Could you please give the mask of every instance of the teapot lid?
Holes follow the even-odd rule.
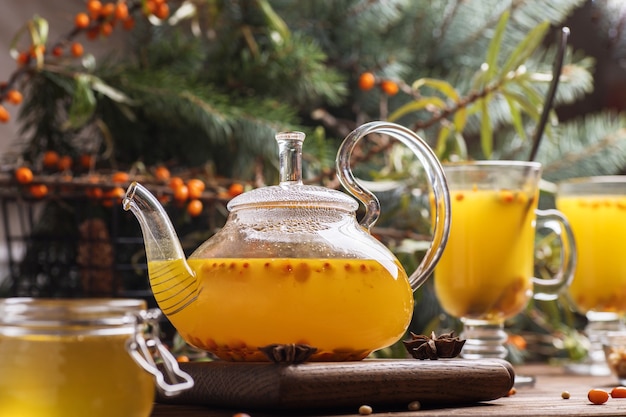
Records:
[[[354,199],[339,191],[319,186],[304,185],[302,181],[302,145],[306,135],[301,132],[282,132],[275,135],[279,148],[280,174],[280,185],[264,187],[249,191],[232,199],[227,206],[230,211],[243,208],[278,207],[322,207],[353,212],[357,210],[358,204]]]

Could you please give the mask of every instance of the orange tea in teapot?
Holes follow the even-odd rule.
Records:
[[[280,181],[278,185],[258,188],[239,195],[228,202],[229,216],[224,226],[186,258],[169,218],[158,200],[140,184],[131,183],[123,202],[124,208],[136,215],[143,232],[151,287],[159,306],[184,338],[191,344],[214,353],[224,359],[238,361],[268,361],[296,363],[309,360],[324,361],[358,360],[397,341],[404,335],[413,316],[413,292],[429,277],[445,246],[449,229],[449,195],[442,169],[429,146],[409,129],[384,122],[372,122],[353,131],[344,141],[338,153],[337,168],[339,181],[364,204],[365,212],[359,222],[355,216],[360,203],[338,190],[303,183],[301,169],[304,134],[300,132],[284,132],[276,135],[280,160]],[[435,201],[431,243],[417,269],[409,275],[404,271],[395,255],[368,232],[380,214],[380,204],[372,193],[362,187],[350,172],[350,156],[356,141],[370,133],[380,133],[396,138],[411,148],[423,163]]]
[[[203,316],[197,316],[192,308],[176,311],[178,287],[172,287],[171,278],[184,273],[185,264],[181,260],[149,262],[149,269],[153,291],[163,310],[187,341],[224,359],[235,360],[264,360],[263,355],[257,348],[276,343],[310,345],[318,349],[309,360],[331,360],[336,361],[362,359],[370,353],[373,346],[387,346],[402,336],[408,326],[413,306],[413,296],[405,273],[399,265],[392,263],[386,267],[378,261],[350,259],[253,259],[188,259],[189,267],[195,272],[198,287],[196,303],[202,308]]]

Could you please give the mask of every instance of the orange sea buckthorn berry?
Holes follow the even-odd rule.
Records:
[[[60,158],[59,154],[55,151],[53,150],[49,150],[44,153],[42,160],[44,167],[49,168],[57,168]]]
[[[87,3],[87,9],[91,15],[92,19],[97,19],[99,16],[102,9],[102,3],[98,0],[89,0]]]
[[[120,184],[127,183],[129,180],[129,175],[127,172],[119,171],[113,174],[111,179],[113,183]]]
[[[168,185],[170,189],[174,190],[179,187],[185,184],[182,178],[177,176],[173,176],[175,177],[171,177],[171,178]]]
[[[614,387],[611,391],[611,397],[614,398],[626,398],[626,387],[622,386],[616,386],[618,387]]]
[[[37,56],[42,56],[45,52],[45,45],[36,45],[38,46],[33,45],[32,47],[31,45],[30,51],[29,53],[31,58],[37,58]]]
[[[44,184],[35,184],[30,186],[29,185],[29,190],[30,194],[37,198],[42,198],[48,194],[48,187]]]
[[[5,123],[9,121],[10,119],[10,115],[8,111],[4,106],[0,105],[0,122]]]
[[[363,91],[367,91],[373,88],[376,82],[376,80],[374,74],[370,72],[365,72],[360,75],[358,82],[359,88]]]
[[[19,66],[23,66],[27,65],[31,58],[30,53],[28,52],[20,52],[17,57],[16,60]]]
[[[607,402],[609,398],[609,394],[605,390],[599,389],[591,389],[588,393],[588,400],[594,404],[603,404]]]
[[[514,346],[518,349],[521,350],[525,350],[527,347],[527,342],[526,340],[523,336],[519,335],[512,334],[508,336],[507,344],[508,343]]]
[[[102,189],[98,187],[91,187],[86,189],[86,195],[90,198],[97,200],[102,198],[104,193]]]
[[[180,355],[175,359],[180,363],[185,362],[189,362],[190,360],[188,356],[184,355]]]
[[[94,159],[92,155],[88,154],[81,154],[79,160],[80,166],[86,169],[87,169],[91,168],[94,162]]]
[[[77,42],[72,43],[72,44],[70,49],[73,56],[76,57],[80,57],[84,54],[84,50],[83,45]]]
[[[63,48],[60,46],[55,46],[52,51],[52,55],[56,57],[59,57],[63,55]]]
[[[135,25],[135,21],[133,17],[131,16],[130,15],[127,19],[123,20],[122,25],[125,30],[131,30],[133,29]]]
[[[502,202],[508,203],[512,202],[515,198],[515,194],[511,191],[507,190],[502,190],[500,193],[500,197]]]
[[[187,208],[187,212],[190,216],[195,217],[196,217],[202,213],[203,208],[203,204],[200,200],[196,199],[193,199],[188,203]]]
[[[15,177],[18,182],[22,184],[27,184],[33,181],[33,173],[31,169],[27,167],[23,166],[18,168],[17,168],[15,172]]]
[[[157,4],[153,14],[158,18],[161,20],[164,20],[168,18],[170,13],[168,4],[166,3],[159,3],[161,4]]]
[[[157,197],[157,199],[161,204],[165,205],[171,201],[171,196],[167,194],[162,193],[158,193],[156,197]]]
[[[99,187],[87,187],[85,192],[87,196],[93,199],[99,199],[103,197],[103,190]],[[96,176],[91,176],[87,179],[89,183],[94,184],[98,184],[100,181],[98,177]]]
[[[243,185],[238,183],[235,183],[231,184],[228,190],[228,193],[230,197],[234,197],[243,193],[244,189]]]
[[[176,201],[180,202],[184,202],[188,199],[189,195],[188,187],[186,185],[182,185],[174,190],[173,197]]]
[[[114,14],[115,18],[122,21],[128,18],[129,15],[128,8],[127,4],[124,2],[120,2],[116,4],[116,5]]]
[[[106,207],[111,207],[115,204],[120,204],[125,194],[125,190],[120,187],[116,187],[111,189],[104,193],[103,198],[102,205]]]
[[[109,22],[103,22],[100,26],[100,34],[101,34],[105,37],[107,37],[111,35],[113,31],[113,25]]]
[[[381,83],[381,88],[383,92],[389,96],[393,96],[397,94],[399,90],[399,87],[397,83],[393,81],[389,80],[383,80]]]
[[[115,12],[116,6],[114,3],[107,3],[105,4],[104,4],[101,11],[101,15],[106,18],[114,17],[113,16]]]
[[[9,90],[6,94],[6,99],[9,103],[17,105],[21,104],[23,100],[23,95],[19,91],[12,89],[13,90]]]
[[[171,176],[171,174],[168,168],[164,166],[159,166],[155,168],[155,170],[154,174],[156,178],[160,180],[165,181],[169,180]]]
[[[58,162],[57,167],[58,170],[63,171],[71,169],[73,162],[72,158],[70,156],[64,155],[65,156],[61,156]]]
[[[75,17],[75,25],[77,28],[82,29],[86,28],[89,26],[90,20],[89,16],[85,13],[81,12],[82,13],[77,13]]]
[[[187,184],[187,186],[189,194],[189,199],[199,199],[202,195],[202,190],[196,187],[191,186]]]
[[[196,199],[200,197],[205,189],[205,185],[203,181],[198,179],[191,179],[186,184],[189,190],[189,198],[192,199]]]
[[[143,4],[143,13],[148,16],[154,14],[156,10],[157,4],[154,0],[146,0]]]

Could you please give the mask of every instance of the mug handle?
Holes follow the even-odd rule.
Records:
[[[434,210],[433,239],[430,246],[421,262],[413,273],[408,278],[411,286],[414,291],[422,285],[433,271],[443,252],[449,236],[451,215],[450,198],[447,182],[442,166],[436,156],[427,143],[414,132],[403,126],[394,123],[379,121],[364,124],[353,131],[346,137],[339,148],[336,163],[338,179],[343,186],[365,206],[365,214],[360,223],[368,232],[378,219],[380,212],[380,204],[376,196],[357,182],[351,170],[350,160],[353,149],[359,140],[369,134],[376,133],[390,136],[398,140],[405,145],[414,153],[425,169],[434,197]]]
[[[559,211],[555,209],[549,209],[547,210],[536,210],[537,222],[536,226],[537,230],[542,229],[548,229],[553,231],[559,238],[559,243],[561,250],[561,260],[559,268],[552,278],[548,279],[533,278],[533,283],[535,287],[533,298],[540,300],[557,300],[560,290],[568,286],[571,282],[574,276],[577,256],[576,244],[572,230],[565,216]]]

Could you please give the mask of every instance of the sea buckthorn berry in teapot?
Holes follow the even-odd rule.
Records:
[[[277,134],[280,162],[280,184],[248,191],[232,199],[228,205],[230,214],[224,227],[186,259],[172,225],[159,202],[141,184],[131,183],[122,205],[137,217],[143,231],[151,286],[159,306],[187,342],[227,360],[292,362],[360,360],[375,350],[391,345],[404,335],[413,314],[413,293],[430,275],[445,246],[449,230],[450,206],[448,189],[441,165],[426,143],[411,131],[398,125],[382,122],[371,122],[353,131],[344,141],[338,153],[337,166],[339,180],[367,209],[360,223],[356,219],[357,201],[337,190],[303,184],[301,173],[303,133],[289,132]],[[389,135],[410,148],[424,166],[434,198],[432,243],[418,269],[408,276],[393,254],[369,233],[369,229],[377,220],[380,210],[377,198],[358,184],[350,169],[350,156],[357,141],[371,133]]]

